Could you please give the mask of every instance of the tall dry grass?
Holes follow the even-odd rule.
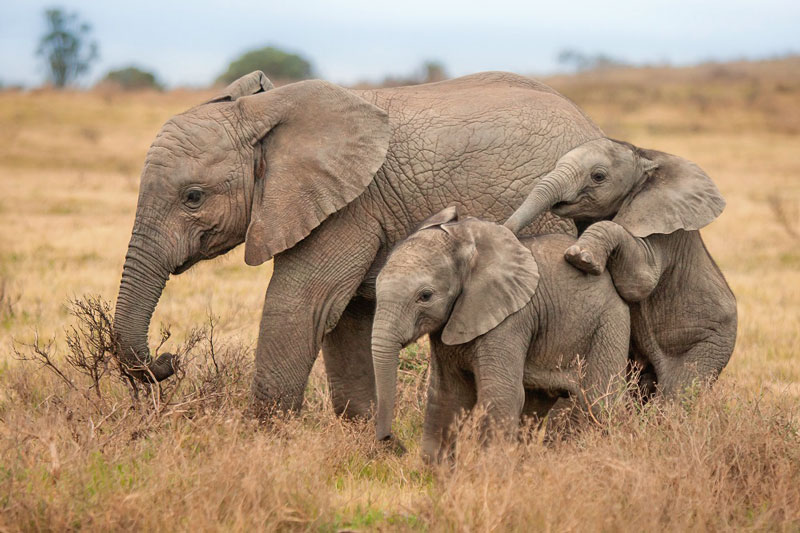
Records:
[[[713,390],[674,404],[623,405],[604,422],[565,437],[530,434],[522,441],[503,441],[484,450],[468,424],[460,439],[454,465],[430,469],[418,459],[427,359],[426,344],[412,346],[403,356],[397,434],[410,451],[405,456],[373,442],[371,424],[343,422],[332,415],[323,367],[317,362],[308,386],[303,414],[261,426],[247,415],[252,348],[271,266],[245,267],[239,249],[170,281],[155,316],[152,338],[157,345],[160,323],[174,324],[164,350],[184,352],[183,375],[160,388],[132,387],[108,353],[102,317],[115,296],[135,208],[139,168],[151,140],[166,117],[208,97],[198,93],[0,93],[0,530],[112,529],[201,530],[289,529],[509,530],[800,530],[800,364],[800,258],[796,228],[800,228],[800,163],[797,158],[800,85],[796,59],[754,64],[713,65],[694,69],[628,70],[552,79],[551,83],[576,101],[614,137],[682,155],[700,164],[715,179],[729,203],[725,213],[702,233],[738,298],[740,325],[734,358]],[[212,342],[208,315],[216,318]],[[84,294],[99,294],[103,300],[85,300]]]

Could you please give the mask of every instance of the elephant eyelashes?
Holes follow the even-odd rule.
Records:
[[[184,204],[188,207],[193,209],[198,207],[202,204],[204,197],[203,191],[197,188],[193,188],[186,191],[184,198]]]
[[[600,183],[604,181],[605,181],[606,177],[607,177],[605,173],[600,171],[596,171],[591,174],[591,179],[596,183]]]
[[[434,293],[430,290],[428,289],[424,289],[419,295],[417,299],[418,302],[422,303],[426,303],[430,301],[433,294]]]

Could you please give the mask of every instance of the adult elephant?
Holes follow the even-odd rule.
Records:
[[[351,416],[368,414],[376,396],[369,340],[374,310],[374,280],[389,250],[428,216],[452,204],[463,213],[502,222],[521,204],[539,176],[549,171],[564,152],[604,134],[578,107],[546,85],[514,74],[489,72],[426,85],[365,91],[350,90],[315,79],[275,88],[260,71],[236,80],[218,97],[168,120],[149,149],[142,174],[137,210],[117,300],[115,328],[121,355],[141,380],[163,380],[173,373],[170,353],[152,361],[147,342],[149,323],[169,275],[182,273],[200,260],[213,258],[245,242],[245,262],[256,266],[274,257],[274,269],[266,295],[257,347],[253,389],[256,405],[289,410],[301,407],[305,385],[317,353],[322,349],[335,410]],[[530,232],[574,232],[573,223],[547,214],[532,224]]]

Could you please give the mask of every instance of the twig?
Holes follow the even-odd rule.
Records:
[[[778,222],[791,237],[800,241],[800,233],[796,228],[796,221],[792,219],[798,219],[798,208],[791,209],[791,214],[786,205],[787,201],[776,194],[772,194],[767,197],[767,202],[776,218]]]

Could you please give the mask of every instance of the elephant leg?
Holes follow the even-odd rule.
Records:
[[[659,246],[654,246],[649,239],[636,238],[621,226],[611,221],[602,221],[591,225],[584,231],[576,242],[565,251],[565,259],[578,269],[591,274],[599,274],[608,268],[620,296],[628,302],[636,302],[647,298],[655,288],[661,278],[664,266]]]
[[[677,398],[688,389],[696,385],[708,385],[714,383],[730,358],[735,338],[735,332],[731,336],[713,335],[692,345],[689,349],[678,355],[664,355],[654,362],[658,375],[658,386],[667,398]]]
[[[632,355],[628,358],[627,378],[628,382],[635,386],[638,392],[638,399],[646,402],[656,394],[657,390],[657,377],[655,368],[649,360],[639,361]]]
[[[677,397],[696,382],[700,384],[712,384],[728,363],[735,346],[738,320],[735,299],[717,269],[703,271],[699,268],[687,268],[690,279],[683,277],[671,279],[646,302],[630,305],[633,346],[637,354],[651,364],[656,376],[656,386],[666,397]],[[718,275],[716,283],[712,283],[714,274]]]
[[[436,348],[432,346],[432,351],[427,399],[423,426],[422,449],[422,456],[425,461],[431,463],[440,462],[452,452],[456,434],[454,424],[462,413],[471,411],[476,402],[476,394],[474,381],[457,368],[447,363],[448,358],[436,353]]]
[[[607,413],[609,408],[625,389],[630,341],[630,312],[627,305],[617,299],[617,303],[603,313],[599,318],[599,325],[593,336],[590,348],[585,358],[579,401],[587,412],[598,421]]]
[[[525,391],[519,374],[514,378],[501,369],[490,369],[485,367],[480,372],[480,377],[476,377],[476,385],[478,392],[478,402],[486,411],[486,417],[481,424],[483,437],[487,442],[496,431],[503,435],[511,435],[519,424],[526,398]]]
[[[525,402],[522,411],[522,418],[531,419],[536,422],[544,419],[553,407],[556,402],[559,398],[538,390],[525,388]]]
[[[300,410],[309,374],[321,346],[324,335],[333,330],[368,271],[380,246],[380,229],[374,220],[373,227],[363,220],[358,220],[350,208],[331,217],[295,246],[275,257],[272,277],[266,295],[256,351],[256,361],[253,387],[254,405],[257,416],[263,416],[273,409],[286,412]]]
[[[347,418],[366,417],[371,416],[373,407],[376,401],[374,376],[370,340],[375,308],[375,303],[357,296],[348,304],[335,328],[324,337],[322,350],[334,411],[339,415]]]
[[[511,433],[518,427],[526,397],[523,382],[524,367],[531,337],[530,332],[520,323],[522,319],[512,317],[476,342],[476,347],[473,361],[477,391],[478,404],[486,410],[486,418],[482,426],[485,438],[490,438],[492,433],[496,430],[502,433]]]
[[[575,369],[557,369],[553,370],[535,367],[529,364],[525,366],[523,377],[523,384],[525,388],[525,400],[522,412],[523,417],[533,417],[538,421],[544,420],[549,414],[551,419],[555,414],[554,407],[573,403],[564,396],[575,398],[579,391],[579,377]],[[558,411],[563,411],[563,406]]]

